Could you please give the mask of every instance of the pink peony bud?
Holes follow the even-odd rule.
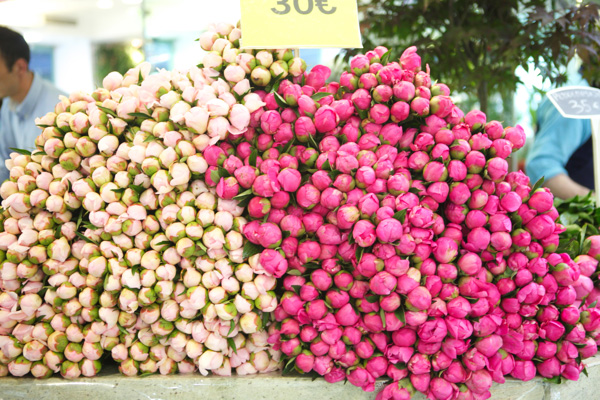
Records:
[[[397,280],[394,276],[387,272],[383,271],[376,274],[370,281],[370,287],[373,292],[378,295],[382,295],[386,296],[393,292],[396,288]]]
[[[432,301],[432,297],[428,290],[424,286],[419,286],[409,292],[406,300],[406,304],[407,308],[413,311],[421,311],[426,310],[430,306]]]
[[[455,258],[458,253],[458,247],[456,243],[451,239],[444,237],[440,237],[436,243],[437,245],[434,250],[433,253],[435,257],[438,262],[446,263],[450,262]]]
[[[526,136],[523,128],[519,124],[515,127],[507,127],[504,131],[504,137],[512,143],[515,149],[520,149],[525,144]]]
[[[282,256],[280,252],[274,250],[266,249],[261,253],[260,258],[260,264],[262,265],[266,272],[278,278],[284,275],[288,267],[288,263],[286,259]]]

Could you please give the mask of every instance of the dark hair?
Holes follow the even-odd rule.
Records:
[[[4,26],[0,26],[0,55],[4,60],[8,69],[11,69],[14,65],[16,61],[22,58],[29,64],[30,58],[30,50],[29,46],[22,35]]]

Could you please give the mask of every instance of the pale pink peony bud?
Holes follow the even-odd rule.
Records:
[[[116,89],[120,87],[123,82],[123,76],[118,72],[114,71],[110,73],[103,79],[102,83],[103,87],[110,91],[116,90]]]
[[[207,375],[209,370],[219,369],[222,366],[224,359],[222,354],[210,350],[206,350],[200,357],[197,362],[200,373],[205,376]]]

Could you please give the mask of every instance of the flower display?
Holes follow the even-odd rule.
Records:
[[[123,74],[111,73],[93,94],[74,93],[37,121],[42,130],[33,153],[13,153],[7,163],[11,179],[1,184],[3,230],[0,234],[0,375],[47,377],[56,372],[67,378],[96,375],[104,357],[112,357],[125,375],[156,373],[249,374],[279,370],[318,374],[329,382],[345,381],[372,392],[377,378],[392,381],[377,395],[378,399],[408,399],[417,391],[435,399],[489,399],[492,382],[503,383],[507,376],[526,381],[538,375],[554,381],[577,380],[584,367],[583,360],[596,354],[600,328],[594,283],[600,240],[590,237],[589,254],[575,259],[557,250],[564,229],[550,192],[518,172],[510,172],[507,158],[525,144],[522,127],[505,127],[476,110],[465,113],[453,103],[448,86],[434,80],[413,46],[392,62],[384,46],[354,57],[338,81],[329,81],[331,70],[323,66],[308,67],[290,50],[240,50],[240,28],[219,23],[199,38],[205,54],[201,64],[184,72],[151,71],[145,63]]]

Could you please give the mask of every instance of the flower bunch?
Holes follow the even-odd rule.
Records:
[[[223,139],[231,133],[245,132],[255,95],[248,93],[243,101],[239,96],[250,91],[249,79],[239,80],[226,69],[227,81],[219,78],[217,65],[211,66],[220,45],[223,57],[239,39],[240,30],[229,24],[219,24],[211,34],[212,51],[204,57],[204,68],[194,67],[185,72],[160,71],[151,75],[149,64],[142,64],[123,75],[114,72],[105,77],[102,87],[91,94],[77,93],[61,100],[54,111],[36,121],[44,129],[36,141],[36,151],[13,153],[7,163],[11,178],[1,185],[3,227],[0,237],[2,260],[0,282],[0,373],[22,376],[30,372],[37,378],[60,372],[64,377],[93,376],[100,370],[102,357],[109,356],[119,363],[122,374],[212,372],[221,375],[267,372],[279,368],[279,354],[267,342],[266,324],[278,301],[274,293],[277,279],[244,255],[244,210],[231,195],[226,178],[216,184],[210,178],[217,165],[214,148],[220,149],[217,158],[231,149]]]
[[[428,70],[423,72],[415,47],[406,50],[398,62],[387,63],[386,49],[382,48],[354,58],[339,82],[324,84],[329,72],[322,66],[264,96],[267,109],[255,123],[255,147],[264,154],[247,184],[249,222],[243,231],[247,239],[257,246],[260,265],[283,279],[283,293],[274,317],[279,321],[269,340],[283,351],[288,366],[304,373],[313,371],[332,382],[346,379],[370,392],[377,378],[386,377],[394,382],[378,395],[382,398],[408,398],[417,390],[435,399],[488,398],[492,381],[503,382],[505,374],[527,381],[537,374],[554,379],[577,379],[583,367],[580,360],[596,353],[595,343],[590,334],[597,328],[594,309],[587,310],[580,302],[591,290],[578,266],[567,254],[555,254],[563,226],[555,222],[558,217],[550,191],[530,186],[528,178],[520,172],[508,172],[507,156],[524,145],[525,135],[522,127],[505,127],[476,110],[465,114],[452,102],[445,84],[433,84]],[[280,133],[292,133],[268,140],[259,138]],[[267,141],[272,148],[258,148]]]
[[[486,399],[493,381],[503,383],[506,376],[528,381],[537,374],[555,381],[578,378],[584,367],[582,360],[596,354],[600,319],[594,304],[598,240],[589,238],[589,254],[573,259],[558,249],[563,228],[551,194],[520,172],[509,172],[507,158],[525,143],[522,127],[505,127],[478,111],[463,112],[452,101],[448,86],[434,82],[413,46],[392,63],[384,47],[354,57],[338,82],[328,82],[331,71],[322,65],[307,71],[305,62],[288,50],[240,50],[240,29],[220,23],[199,38],[205,53],[202,63],[186,72],[150,71],[145,63],[123,75],[112,72],[92,95],[77,93],[62,99],[54,111],[37,121],[43,130],[32,153],[14,153],[7,162],[11,178],[0,186],[3,228],[0,237],[0,374],[48,376],[58,371],[67,378],[96,375],[109,352],[125,375],[185,373],[245,374],[293,368],[302,373],[316,372],[330,382],[346,380],[370,392],[379,377],[391,380],[378,399],[408,399],[418,390],[432,399]]]

